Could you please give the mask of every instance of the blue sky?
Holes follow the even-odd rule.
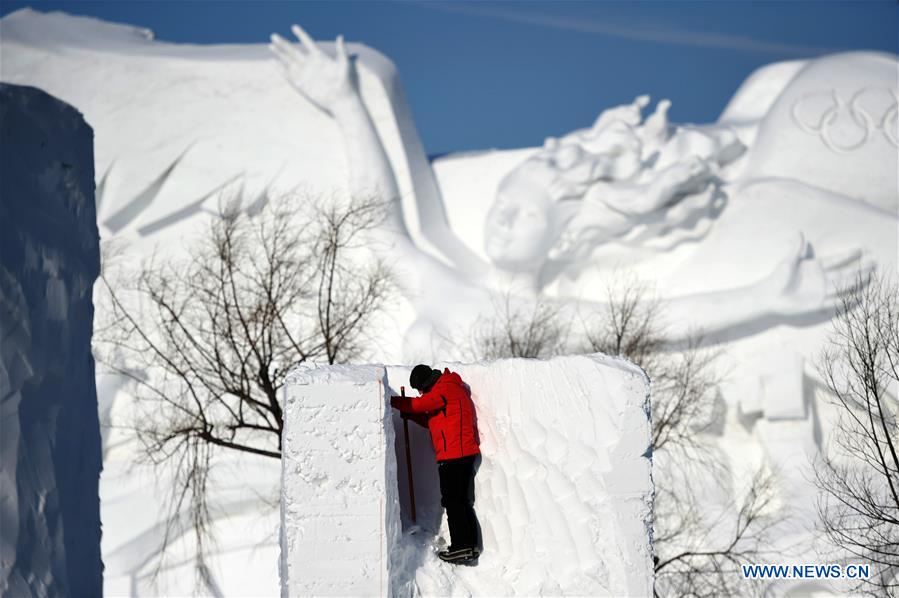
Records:
[[[505,2],[333,1],[225,1],[200,0],[25,2],[1,0],[2,15],[27,5],[38,10],[59,10],[152,28],[160,40],[197,43],[264,43],[273,30],[289,38],[289,25],[296,21],[317,38],[332,38],[342,32],[348,40],[366,43],[390,57],[398,67],[426,150],[431,154],[474,149],[519,147],[540,144],[545,137],[589,125],[604,107],[628,101],[641,92],[672,99],[671,118],[681,123],[714,121],[742,80],[759,66],[775,61],[816,56],[829,52],[858,49],[899,52],[899,4],[894,0],[817,1],[724,1],[706,0]]]

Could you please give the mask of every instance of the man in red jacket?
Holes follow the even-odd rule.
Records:
[[[450,549],[437,553],[441,559],[451,562],[471,561],[479,556],[477,519],[474,510],[474,487],[475,461],[480,452],[475,410],[469,390],[458,374],[447,369],[442,372],[420,363],[411,372],[410,385],[422,394],[418,397],[392,397],[391,405],[424,426],[421,415],[425,417],[435,451],[440,481],[441,505],[445,508],[451,540]]]

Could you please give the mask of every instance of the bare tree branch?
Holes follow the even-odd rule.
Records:
[[[268,203],[264,210],[252,216],[240,211],[234,202],[223,201],[217,218],[212,219],[205,234],[189,248],[187,258],[168,264],[150,258],[135,271],[112,277],[108,262],[100,279],[108,322],[101,323],[95,336],[95,355],[106,367],[130,380],[137,405],[134,423],[146,462],[170,469],[175,481],[168,502],[168,518],[163,553],[172,539],[192,530],[197,546],[197,571],[201,583],[210,582],[204,549],[212,540],[207,495],[211,457],[217,449],[279,459],[284,418],[280,392],[291,369],[306,361],[344,362],[360,357],[369,326],[390,295],[391,272],[361,247],[369,230],[381,224],[385,203],[368,199],[320,201],[292,194]]]
[[[716,516],[709,517],[710,500],[693,489],[688,480],[704,479],[725,494],[729,489],[719,482],[727,471],[708,434],[719,413],[717,362],[722,351],[704,346],[699,334],[676,346],[670,343],[660,322],[665,306],[646,286],[633,279],[615,280],[606,288],[605,311],[581,316],[579,334],[570,335],[570,324],[559,305],[550,300],[504,297],[490,313],[479,318],[467,343],[471,359],[495,359],[505,357],[549,357],[569,350],[579,352],[599,352],[624,357],[645,368],[652,381],[652,432],[656,490],[654,526],[654,543],[658,557],[656,593],[665,596],[712,596],[744,594],[761,591],[758,585],[744,582],[739,564],[756,561],[766,545],[767,534],[781,515],[772,505],[774,477],[762,468],[752,478],[741,500],[718,506]],[[665,476],[657,475],[661,456],[665,456]],[[459,346],[467,339],[443,339]]]
[[[554,303],[538,300],[521,300],[508,293],[494,301],[492,313],[481,316],[471,329],[469,338],[455,341],[455,343],[467,348],[470,358],[477,360],[492,360],[507,357],[544,358],[563,353],[569,326],[563,322],[559,308]]]
[[[869,579],[860,581],[857,590],[874,595],[899,595],[899,459],[896,446],[899,441],[896,394],[899,384],[899,289],[895,279],[874,276],[867,285],[855,284],[862,292],[842,294],[840,307],[828,346],[822,353],[818,369],[828,389],[831,403],[837,408],[838,416],[831,433],[829,446],[815,465],[815,481],[820,491],[818,511],[821,528],[832,545],[849,557],[874,564],[874,575]]]

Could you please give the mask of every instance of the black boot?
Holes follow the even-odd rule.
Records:
[[[452,563],[464,563],[469,562],[478,558],[479,552],[476,547],[466,547],[456,548],[451,545],[448,549],[438,552],[438,556],[441,560]]]

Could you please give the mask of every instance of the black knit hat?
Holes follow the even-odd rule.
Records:
[[[422,392],[427,392],[433,385],[441,375],[440,370],[432,369],[429,365],[419,364],[414,367],[410,375],[409,381],[411,387]]]

